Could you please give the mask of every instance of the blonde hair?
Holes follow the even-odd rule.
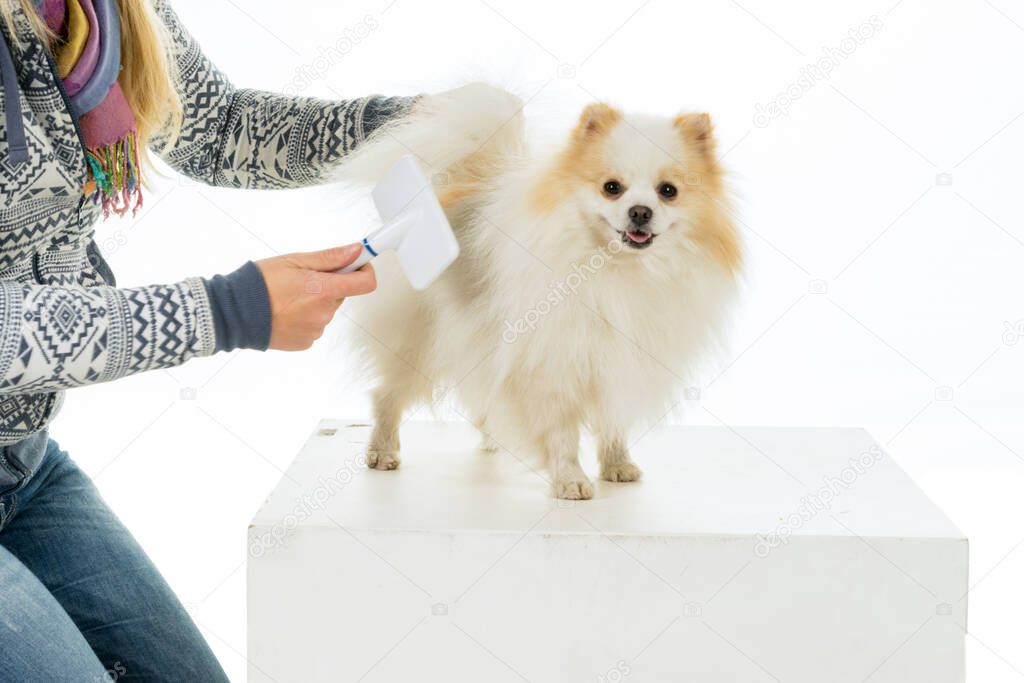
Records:
[[[155,12],[150,0],[117,0],[121,26],[121,59],[122,67],[118,80],[135,118],[143,163],[150,164],[145,152],[148,144],[156,135],[172,142],[180,130],[182,118],[182,105],[176,85],[178,76],[176,66],[168,51],[169,41],[166,28]],[[19,2],[36,36],[45,44],[52,48],[61,40],[49,30],[37,13],[32,0],[0,0],[0,13],[10,35],[18,40],[13,11],[15,2]]]

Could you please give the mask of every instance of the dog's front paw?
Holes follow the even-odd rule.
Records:
[[[642,472],[633,462],[625,462],[603,466],[601,472],[602,479],[612,482],[632,482],[637,480],[642,476]]]
[[[585,478],[556,481],[554,485],[554,492],[556,497],[560,499],[575,500],[588,500],[592,498],[594,491],[593,486],[589,480]]]
[[[366,452],[366,463],[369,468],[380,470],[394,470],[398,468],[400,464],[397,451],[380,451],[371,449]]]

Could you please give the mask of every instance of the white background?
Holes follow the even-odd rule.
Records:
[[[703,374],[701,399],[685,401],[684,421],[697,424],[865,426],[971,539],[969,680],[992,682],[1024,679],[1021,576],[1024,571],[1024,429],[1021,425],[1024,359],[1024,232],[1021,196],[1024,93],[1018,83],[1024,52],[1024,7],[1007,0],[741,3],[654,1],[527,3],[508,0],[316,2],[177,0],[177,10],[206,51],[237,85],[331,98],[430,91],[483,77],[529,97],[528,117],[571,111],[597,96],[631,109],[669,115],[688,108],[711,111],[737,191],[749,257],[748,280],[729,354]],[[245,526],[317,421],[324,417],[369,416],[365,385],[352,381],[340,317],[313,351],[303,354],[245,352],[200,360],[178,369],[72,391],[52,433],[92,476],[200,623],[234,681],[245,679]],[[98,235],[122,286],[230,271],[246,259],[337,244],[363,232],[365,208],[346,212],[335,189],[259,192],[207,188],[169,176],[157,180],[138,219],[102,223]],[[882,26],[836,60],[830,78],[798,84],[802,72],[874,15]],[[755,111],[792,87],[797,95],[784,115],[755,126]],[[326,64],[322,51],[357,33],[363,36]]]

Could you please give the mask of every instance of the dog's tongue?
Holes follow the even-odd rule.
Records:
[[[638,243],[646,243],[651,237],[651,233],[647,232],[628,231],[627,235],[631,241]]]

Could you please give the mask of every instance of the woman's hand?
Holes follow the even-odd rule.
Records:
[[[307,349],[321,336],[345,297],[369,293],[377,287],[373,267],[368,264],[354,272],[341,274],[333,272],[355,261],[363,246],[359,243],[315,252],[290,254],[257,261],[265,281],[269,295],[272,318],[271,336],[269,348],[290,351]]]

